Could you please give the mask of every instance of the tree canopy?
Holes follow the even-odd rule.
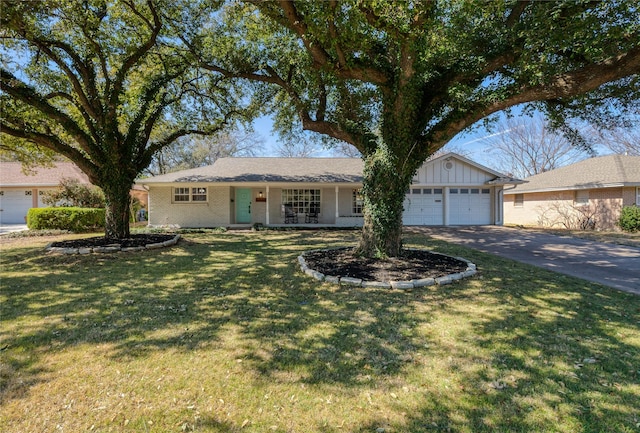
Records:
[[[364,182],[365,222],[359,250],[366,255],[398,255],[401,248],[402,202],[414,172],[425,160],[458,133],[499,112],[521,104],[544,112],[556,127],[578,138],[565,120],[579,116],[604,127],[638,105],[640,60],[640,15],[636,1],[621,0],[605,2],[579,1],[429,1],[393,2],[379,0],[232,2],[221,13],[206,16],[207,22],[185,36],[207,70],[260,83],[264,100],[271,100],[278,128],[285,130],[298,126],[353,145],[362,153],[365,164]]]
[[[110,237],[126,237],[129,233],[128,219],[129,190],[136,176],[151,163],[153,155],[179,138],[191,134],[209,135],[241,114],[237,89],[212,74],[203,77],[194,66],[187,50],[180,49],[178,30],[167,22],[180,14],[175,3],[159,0],[16,1],[4,0],[0,11],[0,31],[3,39],[0,78],[1,130],[4,144],[12,146],[19,153],[30,146],[55,152],[68,158],[87,174],[92,182],[103,189],[107,202],[106,234]]]

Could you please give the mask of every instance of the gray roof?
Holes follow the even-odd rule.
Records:
[[[513,189],[505,190],[504,194],[512,194],[521,193],[602,188],[628,186],[640,186],[640,156],[608,155],[607,156],[595,157],[526,178],[527,183],[520,185]]]
[[[137,181],[138,184],[181,183],[206,182],[235,183],[277,182],[310,183],[362,183],[363,161],[359,158],[281,158],[273,157],[251,158],[240,157],[242,158],[220,158],[213,165],[161,175]]]

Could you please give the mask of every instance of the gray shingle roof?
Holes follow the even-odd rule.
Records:
[[[24,173],[22,170],[22,164],[18,162],[0,162],[0,186],[8,187],[12,186],[16,187],[27,186],[41,187],[46,186],[58,186],[62,178],[69,178],[77,180],[82,184],[91,184],[88,178],[75,164],[68,162],[60,162],[51,167],[37,167],[31,172]]]
[[[640,186],[640,156],[608,155],[588,159],[566,166],[526,178],[527,183],[503,192],[507,194],[550,191],[587,189],[628,186]]]
[[[273,157],[247,158],[220,158],[213,165],[166,174],[139,180],[138,184],[170,183],[181,182],[227,182],[231,183],[242,182],[286,182],[303,183],[308,182],[339,183],[362,183],[363,161],[359,158],[277,158]]]

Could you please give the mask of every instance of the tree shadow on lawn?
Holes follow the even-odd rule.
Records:
[[[632,315],[638,318],[637,298],[578,283],[572,279],[420,237],[418,243],[437,247],[440,252],[464,256],[478,264],[482,277],[452,285],[411,291],[341,288],[317,282],[298,272],[295,257],[307,249],[344,245],[350,235],[330,233],[268,233],[189,236],[174,248],[128,255],[98,256],[45,256],[41,251],[22,256],[18,268],[31,270],[12,278],[6,288],[1,320],[15,326],[1,330],[2,344],[8,346],[8,362],[28,382],[3,386],[12,391],[4,398],[19,398],[29,386],[44,378],[36,354],[81,344],[112,343],[114,360],[142,357],[153,351],[194,349],[217,345],[235,331],[243,337],[233,343],[247,371],[256,372],[269,381],[278,381],[284,373],[295,381],[312,385],[325,384],[361,389],[389,380],[403,381],[407,375],[419,376],[436,359],[447,360],[438,372],[452,387],[444,393],[428,383],[417,390],[412,403],[419,409],[392,427],[399,431],[551,431],[567,419],[583,431],[604,431],[612,427],[608,420],[628,419],[630,426],[640,397],[632,390],[638,380],[639,350],[624,333],[634,329]],[[357,431],[371,431],[389,424],[382,419],[360,427]],[[445,339],[431,330],[444,333],[450,320],[450,335]],[[332,431],[328,426],[317,431]]]

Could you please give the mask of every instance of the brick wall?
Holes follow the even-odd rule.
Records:
[[[576,191],[566,191],[524,194],[524,200],[521,207],[515,205],[516,194],[505,195],[504,202],[504,215],[506,224],[515,224],[529,226],[539,226],[563,228],[579,228],[580,223],[587,218],[594,222],[596,229],[615,229],[623,203],[627,203],[629,193],[621,188],[600,188],[589,190],[589,203],[584,205],[576,204]]]
[[[151,186],[149,193],[149,225],[177,225],[181,227],[209,227],[226,226],[230,224],[230,187],[216,187],[208,186],[208,201],[204,203],[173,203],[172,187],[165,187]]]

